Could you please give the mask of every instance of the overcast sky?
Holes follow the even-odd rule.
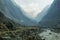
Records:
[[[14,0],[14,3],[15,1],[17,5],[18,5],[26,12],[25,15],[28,16],[33,19],[37,17],[37,16],[46,6],[51,4],[53,1],[54,0]]]

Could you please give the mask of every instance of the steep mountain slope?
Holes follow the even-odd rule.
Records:
[[[23,15],[24,11],[20,10],[22,9],[20,8],[16,5],[10,0],[0,0],[0,5],[1,3],[0,7],[1,5],[0,10],[4,15],[17,23],[24,25],[28,26],[27,25],[29,26],[30,25],[35,25],[35,21],[30,19]]]
[[[43,17],[47,14],[47,12],[49,9],[51,5],[47,5],[42,11],[42,12],[38,14],[36,18],[37,22],[41,21]]]
[[[47,15],[43,17],[43,19],[39,22],[39,26],[50,27],[56,28],[60,28],[60,0],[55,0],[54,3],[53,3],[48,11]]]

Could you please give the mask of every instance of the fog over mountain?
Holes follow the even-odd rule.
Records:
[[[47,14],[42,12],[47,12],[47,11],[50,7],[54,0],[44,0],[46,1],[42,0],[15,0],[13,1],[27,13],[24,13],[24,15],[31,19],[38,21],[37,22],[41,21],[39,20],[42,19],[43,15]],[[37,16],[40,15],[40,18]]]
[[[25,25],[35,25],[35,21],[30,19],[23,15],[24,10],[23,12],[21,9],[21,8],[16,5],[14,5],[14,3],[10,0],[0,0],[0,10],[5,16],[14,21],[17,23]]]
[[[50,8],[51,8],[51,4],[52,4],[54,0],[48,1],[50,0],[43,1],[45,0],[32,0],[34,1],[31,0],[27,1],[29,0],[23,1],[25,0],[20,1],[22,0],[19,1],[15,0],[0,0],[0,10],[5,16],[14,21],[17,23],[25,25],[29,25],[27,26],[32,25],[30,26],[35,25],[37,25],[37,22],[39,25],[40,21],[42,22],[41,19],[42,21],[42,17],[43,19],[45,15],[47,14],[49,13],[47,13]],[[24,2],[25,2],[25,3],[24,4]]]
[[[39,23],[40,26],[48,27],[59,28],[60,28],[60,0],[55,0],[48,11],[46,16],[43,17],[43,18]]]

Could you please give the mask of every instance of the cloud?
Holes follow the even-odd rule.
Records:
[[[35,3],[32,3],[26,6],[22,5],[21,6],[25,11],[27,16],[31,16],[29,17],[32,18],[30,17],[35,18],[38,13],[39,11],[40,13],[40,10],[39,5]]]
[[[35,19],[40,12],[48,5],[49,5],[54,1],[52,0],[44,0],[46,1],[42,0],[14,0],[18,6],[19,5],[26,13],[24,13],[24,15],[32,19]]]

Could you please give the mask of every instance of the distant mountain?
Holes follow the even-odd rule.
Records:
[[[14,21],[17,23],[28,26],[31,25],[31,26],[36,24],[35,20],[32,20],[28,18],[26,16],[25,17],[23,13],[25,12],[21,10],[21,8],[16,5],[10,0],[0,0],[0,10],[5,16]]]
[[[38,24],[39,26],[48,27],[56,28],[60,28],[60,0],[55,0],[53,4],[51,6],[47,13],[47,16],[46,14]]]
[[[47,14],[47,12],[49,9],[51,5],[47,5],[37,16],[36,18],[37,22],[41,21],[43,17]]]

